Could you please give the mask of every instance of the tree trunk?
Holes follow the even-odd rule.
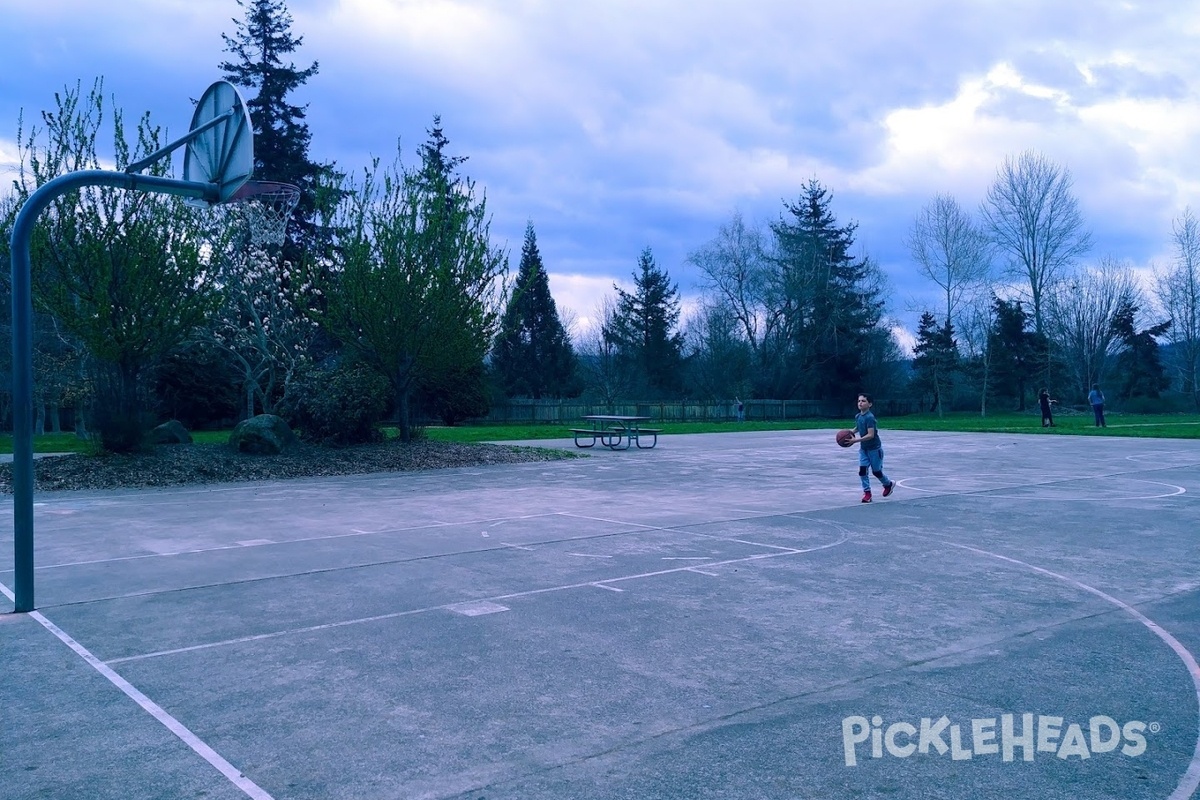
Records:
[[[34,435],[41,435],[45,433],[45,427],[46,409],[44,403],[38,402],[35,407]]]
[[[51,432],[56,433],[61,433],[61,417],[59,405],[56,403],[51,403],[49,406],[48,411],[51,427]]]
[[[399,432],[401,441],[406,444],[411,441],[411,433],[409,399],[407,389],[397,390],[396,397],[396,402]]]
[[[981,418],[986,417],[987,409],[987,398],[989,383],[989,366],[986,354],[983,361],[982,383],[980,412]]]
[[[251,419],[254,415],[254,382],[248,379],[247,379],[245,384],[246,396],[246,419]]]

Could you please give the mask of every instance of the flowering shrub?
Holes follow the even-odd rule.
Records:
[[[312,370],[297,381],[292,395],[280,410],[285,419],[307,441],[331,445],[344,445],[380,441],[383,437],[379,426],[388,410],[390,387],[386,379],[364,366],[355,364]]]

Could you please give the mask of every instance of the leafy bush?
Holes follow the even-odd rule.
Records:
[[[480,364],[440,370],[422,377],[419,388],[419,401],[421,406],[442,420],[445,425],[452,426],[464,420],[486,416],[491,410],[483,368]]]
[[[1176,396],[1164,396],[1156,398],[1138,396],[1120,400],[1116,403],[1106,407],[1108,408],[1130,414],[1157,414],[1186,412],[1190,410],[1188,399]]]
[[[152,418],[143,411],[142,392],[137,380],[122,372],[119,367],[107,364],[95,364],[92,373],[92,403],[90,420],[98,436],[101,450],[112,453],[132,453],[150,449],[146,435],[152,425]]]
[[[200,345],[193,345],[170,353],[156,371],[155,392],[159,414],[164,419],[177,419],[190,430],[217,429],[229,426],[237,421],[243,403],[238,378],[216,348]]]
[[[361,364],[352,364],[312,370],[300,379],[286,407],[278,410],[304,440],[327,445],[345,445],[381,441],[383,436],[379,426],[385,415],[390,397],[390,388],[386,379]]]

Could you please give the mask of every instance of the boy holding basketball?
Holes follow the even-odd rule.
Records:
[[[848,444],[858,443],[860,447],[859,464],[859,474],[863,490],[862,503],[871,503],[872,493],[868,470],[883,484],[883,497],[888,497],[895,489],[895,482],[889,479],[883,472],[883,451],[875,417],[871,410],[873,403],[870,395],[863,393],[858,395],[857,404],[858,410],[855,420],[855,435]]]

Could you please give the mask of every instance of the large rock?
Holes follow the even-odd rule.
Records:
[[[296,442],[297,438],[283,419],[272,414],[262,414],[243,421],[236,426],[230,436],[229,443],[238,452],[254,454],[269,455],[278,454]]]
[[[193,440],[190,434],[178,420],[171,420],[154,428],[149,435],[150,442],[155,445],[166,444],[190,444]]]

